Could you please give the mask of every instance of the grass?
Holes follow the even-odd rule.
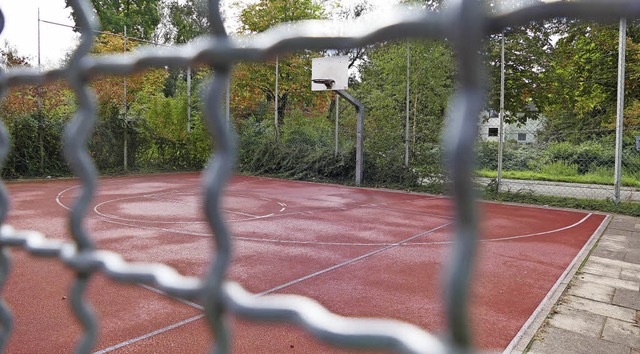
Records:
[[[533,204],[557,207],[569,208],[593,211],[599,211],[607,213],[620,214],[640,217],[640,203],[623,201],[616,205],[609,199],[604,200],[588,199],[536,195],[530,192],[503,192],[497,193],[488,186],[482,195],[483,199],[488,200],[529,204]]]
[[[503,171],[502,177],[509,179],[529,180],[550,181],[558,182],[581,183],[592,184],[613,185],[613,171],[607,168],[597,169],[595,171],[580,175],[572,170],[557,168],[555,169],[544,170],[540,172],[528,171]],[[632,176],[622,176],[622,185],[630,187],[640,187],[640,181]],[[476,175],[480,177],[497,178],[497,171],[487,170],[477,170]]]

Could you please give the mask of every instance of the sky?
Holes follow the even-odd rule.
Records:
[[[70,9],[65,9],[65,0],[0,0],[0,6],[5,16],[5,27],[0,36],[0,47],[4,48],[5,41],[16,49],[20,55],[29,57],[33,65],[37,65],[38,49],[38,9],[40,9],[40,19],[67,25],[75,25],[70,17]],[[43,68],[50,68],[58,66],[65,54],[77,46],[78,35],[69,28],[40,22],[40,55]],[[388,7],[397,2],[397,0],[368,0],[377,9]],[[349,4],[358,0],[339,0],[343,4]]]

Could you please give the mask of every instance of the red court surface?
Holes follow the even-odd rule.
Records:
[[[237,176],[227,190],[223,208],[234,235],[233,261],[228,277],[256,293],[291,293],[312,297],[333,312],[346,316],[385,317],[410,322],[439,335],[445,330],[442,293],[442,271],[447,262],[451,235],[451,201],[444,197],[263,178]],[[471,314],[475,345],[484,350],[504,350],[606,217],[604,215],[542,208],[482,203],[482,236],[472,287]],[[186,275],[202,275],[212,255],[213,241],[202,214],[202,192],[199,173],[103,178],[85,224],[100,248],[118,252],[130,261],[166,263]],[[100,275],[93,277],[88,296],[100,319],[100,334],[95,351],[121,353],[179,353],[206,352],[212,341],[199,304],[173,300],[147,287],[119,284]],[[69,308],[68,292],[74,276],[59,260],[36,258],[19,249],[13,249],[13,268],[3,295],[15,314],[15,328],[6,352],[13,353],[64,353],[72,351],[81,331]],[[69,239],[66,217],[78,188],[77,180],[9,183],[12,202],[9,223],[19,229],[35,229],[54,239]],[[234,353],[325,353],[342,351],[325,345],[293,326],[250,322],[232,317]]]

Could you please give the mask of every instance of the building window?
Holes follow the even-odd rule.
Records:
[[[518,141],[526,141],[527,138],[526,133],[518,133],[518,137],[517,135]]]
[[[498,128],[488,128],[488,136],[491,137],[497,137],[498,135]]]

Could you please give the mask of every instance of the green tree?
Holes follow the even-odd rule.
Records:
[[[100,22],[102,30],[114,33],[122,33],[126,25],[128,36],[133,37],[150,40],[160,21],[160,0],[91,0],[93,7]],[[75,23],[78,24],[78,16],[73,8],[71,16]],[[71,7],[70,0],[65,0],[66,7]]]
[[[407,42],[382,43],[370,51],[366,62],[360,67],[361,81],[356,94],[363,102],[367,108],[366,144],[368,152],[377,158],[385,158],[396,161],[403,161],[405,137],[406,105],[406,82]],[[452,49],[445,43],[429,41],[409,41],[410,57],[409,79],[410,83],[410,130],[411,164],[420,168],[430,168],[438,165],[437,147],[448,100],[453,91],[453,78],[455,71]]]
[[[613,129],[615,125],[617,89],[618,43],[618,25],[579,21],[562,21],[557,24],[557,32],[560,37],[544,73],[547,84],[544,89],[544,95],[541,107],[547,117],[546,135],[551,139],[560,139],[578,142],[600,135],[602,129]],[[625,120],[627,124],[637,125],[640,120],[636,109],[640,96],[640,43],[636,42],[637,36],[632,32],[627,39],[626,68]]]
[[[504,31],[505,53],[505,122],[524,122],[529,119],[539,119],[539,114],[538,110],[545,85],[545,78],[544,71],[552,49],[552,32],[546,23],[533,22],[525,26],[509,28]],[[502,34],[497,34],[489,37],[485,45],[486,51],[487,72],[489,84],[489,92],[488,103],[489,107],[498,110],[500,106],[501,56],[501,48]]]
[[[192,0],[180,1],[174,0],[167,3],[167,7],[171,29],[168,31],[165,39],[170,42],[177,43],[186,43],[195,38],[209,32],[208,5],[207,0]]]
[[[326,15],[321,4],[312,0],[262,0],[247,6],[240,12],[241,31],[246,34],[253,34],[262,32],[280,23],[310,19],[320,19]],[[279,124],[284,124],[285,114],[292,108],[307,108],[319,97],[310,91],[310,76],[311,58],[318,55],[307,51],[279,58],[278,97],[278,118]],[[236,66],[232,91],[234,101],[240,98],[242,107],[261,107],[271,102],[275,102],[275,63],[242,63]],[[259,95],[246,97],[246,93],[259,93]]]
[[[263,32],[270,28],[282,23],[291,22],[308,19],[320,19],[325,17],[324,9],[321,3],[314,0],[261,0],[257,2],[249,5],[242,10],[240,15],[241,27],[241,31],[248,34]]]

